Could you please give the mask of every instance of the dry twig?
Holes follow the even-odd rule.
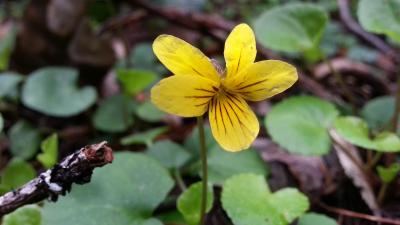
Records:
[[[90,182],[91,176],[94,168],[103,166],[112,162],[113,158],[112,148],[108,147],[105,141],[100,143],[91,145],[84,147],[63,159],[63,160],[52,168],[42,173],[37,177],[18,189],[7,193],[0,197],[0,217],[15,210],[24,205],[38,202],[48,198],[52,201],[56,201],[59,195],[64,195],[71,190],[72,183],[83,184]]]

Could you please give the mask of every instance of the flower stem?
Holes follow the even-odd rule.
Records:
[[[197,120],[199,132],[200,150],[200,155],[202,166],[202,194],[201,198],[200,217],[200,225],[203,225],[205,220],[206,209],[207,201],[208,178],[207,156],[207,152],[205,140],[204,123],[203,118],[204,117],[201,116],[197,117]]]
[[[387,190],[389,186],[389,183],[383,183],[379,191],[379,193],[377,199],[379,205],[382,205],[383,201],[384,201]]]
[[[177,183],[179,187],[181,190],[182,191],[184,192],[187,188],[184,182],[181,174],[179,170],[180,169],[175,169],[174,171],[174,175]]]

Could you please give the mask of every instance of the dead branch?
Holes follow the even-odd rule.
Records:
[[[0,197],[0,216],[11,212],[26,204],[30,204],[39,202],[47,198],[52,201],[56,201],[59,195],[64,195],[71,190],[72,183],[83,184],[90,182],[91,176],[94,168],[103,166],[112,162],[113,158],[112,148],[108,147],[105,141],[100,143],[91,145],[84,147],[63,159],[63,160],[52,168],[42,173],[36,178],[30,181],[19,189],[11,191]]]

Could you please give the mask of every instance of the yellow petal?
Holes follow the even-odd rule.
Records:
[[[289,88],[297,81],[298,77],[297,72],[295,67],[282,61],[276,60],[266,60],[264,61],[256,62],[247,68],[239,74],[231,79],[227,78],[224,82],[224,86],[232,92],[240,95],[247,100],[252,101],[260,101],[282,92]]]
[[[255,115],[244,99],[236,95],[220,93],[213,98],[209,107],[209,119],[213,135],[223,149],[234,152],[249,148],[251,144],[255,139],[259,131],[259,123]]]
[[[227,77],[233,77],[242,70],[253,63],[255,59],[256,55],[256,42],[254,34],[251,28],[246,24],[240,24],[234,28],[228,37],[225,43],[224,57],[225,57],[227,72]]]
[[[207,111],[210,100],[214,96],[217,89],[212,81],[198,76],[192,76],[183,75],[179,76],[171,76],[162,80],[151,89],[151,100],[158,108],[168,113],[178,115],[184,117],[193,117],[202,115]]]
[[[197,75],[219,82],[219,76],[208,57],[207,57],[198,49],[194,47],[188,43],[176,37],[169,35],[159,35],[155,40],[153,44],[153,50],[155,54],[158,58],[173,74],[178,75]]]

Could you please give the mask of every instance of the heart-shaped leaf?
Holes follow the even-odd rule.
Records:
[[[122,138],[121,140],[121,144],[124,145],[143,144],[147,145],[149,147],[152,145],[155,138],[163,133],[164,133],[169,129],[166,127],[157,127],[159,128],[155,128],[139,133],[135,133],[128,136]]]
[[[384,34],[388,36],[396,42],[400,43],[400,14],[399,16],[400,0],[387,0],[383,1],[369,0],[361,0],[359,2],[357,14],[362,27],[368,31],[380,34]]]
[[[182,214],[189,225],[195,225],[199,224],[200,218],[200,212],[202,193],[202,182],[197,183],[193,184],[184,192],[179,196],[177,203],[177,207],[180,213]],[[213,189],[210,187],[208,187],[207,196],[206,212],[210,211],[212,207],[214,199],[213,198]]]
[[[215,145],[210,150],[208,154],[208,161],[209,181],[214,184],[220,184],[222,185],[225,180],[235,175],[243,173],[251,173],[258,174],[266,176],[268,175],[268,169],[265,163],[261,158],[257,151],[251,148],[248,150],[235,153],[224,151],[219,145]]]
[[[388,126],[393,116],[395,108],[395,100],[393,96],[381,96],[383,97],[378,97],[371,100],[362,108],[361,115],[372,129],[380,129],[386,127],[384,126]]]
[[[324,215],[315,213],[307,213],[300,217],[298,221],[298,225],[338,225],[336,221]]]
[[[294,52],[303,52],[315,48],[319,43],[328,21],[327,13],[321,8],[312,4],[308,4],[294,3],[276,7],[261,14],[254,22],[255,31],[257,38],[261,44],[268,48],[279,51]]]
[[[190,159],[190,154],[184,148],[177,144],[173,142],[168,140],[163,140],[165,141],[159,141],[157,142],[148,149],[147,154],[161,162],[164,166],[170,169],[183,167],[182,166]]]
[[[45,168],[50,168],[54,166],[57,162],[58,156],[58,137],[56,133],[55,133],[43,140],[41,144],[42,153],[38,154],[37,158],[42,164]]]
[[[41,138],[39,131],[29,123],[21,120],[12,126],[9,132],[9,138],[11,143],[10,148],[12,155],[20,157],[24,159],[28,159],[34,156],[38,149],[40,144]]]
[[[295,189],[291,188],[286,188],[274,193],[271,193],[265,180],[264,176],[252,174],[241,174],[232,177],[225,182],[222,193],[222,201],[223,207],[227,212],[234,224],[239,225],[286,225],[292,222],[296,218],[308,210],[309,206],[308,199],[301,193]]]
[[[22,94],[22,100],[23,104],[30,108],[51,116],[62,117],[66,117],[76,115],[84,111],[88,108],[95,102],[97,95],[95,89],[92,87],[86,87],[79,89],[76,85],[78,77],[78,72],[72,68],[50,67],[46,68],[40,69],[31,74],[30,74],[23,87]]]
[[[368,149],[384,152],[396,152],[400,151],[400,138],[396,134],[389,132],[384,132],[380,133],[373,138],[370,138],[368,126],[366,122],[361,119],[357,117],[348,116],[346,117],[340,117],[335,120],[334,126],[340,136],[341,136],[346,140],[355,145]]]
[[[339,114],[335,107],[330,103],[315,97],[307,96],[300,96],[298,97],[293,97],[283,101],[274,106],[265,119],[266,126],[269,133],[275,141],[290,152],[311,156],[316,156],[325,154],[329,152],[331,145],[331,141],[328,132],[328,130],[335,119]]]
[[[0,74],[0,98],[4,97],[8,95],[13,95],[11,94],[17,91],[17,86],[23,79],[23,77],[21,75],[9,72],[5,72],[5,73]]]
[[[36,176],[36,172],[33,167],[22,159],[20,158],[14,158],[9,162],[7,166],[4,170],[2,175],[2,179],[1,186],[7,191],[18,188],[23,185],[27,182],[32,179]]]
[[[117,77],[118,79],[121,83],[125,92],[131,95],[134,95],[148,87],[148,86],[156,80],[157,76],[157,75],[152,72],[148,71],[131,69],[122,69],[122,68],[116,70]]]
[[[6,225],[41,225],[41,208],[36,205],[29,205],[20,208],[13,212],[9,214],[4,216],[3,223],[1,224]]]
[[[136,112],[139,118],[145,121],[150,122],[157,122],[161,121],[166,114],[162,111],[157,108],[151,101],[146,101],[146,102],[142,104],[139,106],[138,107]]]
[[[132,125],[133,121],[133,108],[131,107],[132,101],[127,97],[123,95],[115,95],[110,97],[102,103],[95,113],[93,119],[93,123],[96,129],[106,132],[122,132],[128,129]]]
[[[377,168],[378,174],[383,183],[388,183],[392,182],[400,171],[400,165],[399,163],[395,163],[390,166],[386,168],[387,167],[379,166]]]
[[[167,170],[160,165],[157,161],[142,154],[132,153],[115,153],[115,159],[113,164],[95,170],[91,182],[82,186],[74,186],[71,193],[66,197],[62,198],[56,203],[46,203],[43,208],[43,220],[42,225],[87,225],[91,224],[102,225],[116,224],[121,225],[161,225],[161,222],[151,216],[156,207],[164,200],[170,190],[173,186],[173,181],[169,175]]]

